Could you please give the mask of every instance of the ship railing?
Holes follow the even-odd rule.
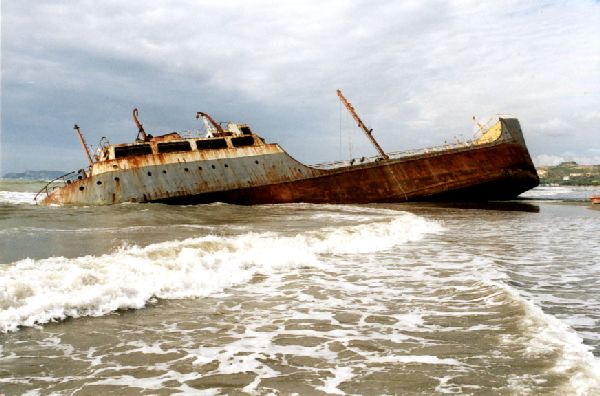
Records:
[[[496,115],[496,116],[491,117],[488,121],[482,124],[481,123],[477,123],[478,130],[475,133],[473,137],[473,141],[475,141],[479,139],[493,126],[498,122],[500,115]]]
[[[54,179],[49,181],[34,197],[34,201],[37,202],[46,198],[52,191],[65,185],[70,184],[75,181],[87,177],[84,175],[88,175],[90,171],[88,167],[88,170],[82,169],[75,171],[70,172],[60,176]]]
[[[442,145],[418,149],[413,149],[387,153],[389,159],[397,159],[423,155],[428,154],[433,154],[449,150],[456,151],[469,150],[476,146],[488,145],[492,145],[505,142],[512,140],[510,137],[503,134],[501,137],[493,142],[483,144],[478,143],[474,140],[462,141],[457,141],[453,143],[447,143]],[[360,165],[384,160],[384,156],[378,155],[376,156],[352,158],[354,159],[321,163],[310,165],[312,168],[321,169],[333,169]]]

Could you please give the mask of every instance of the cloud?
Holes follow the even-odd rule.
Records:
[[[553,118],[551,119],[540,122],[537,126],[540,135],[545,135],[551,137],[561,137],[567,135],[566,131],[570,130],[569,125],[566,121],[558,118]]]
[[[344,114],[341,118],[335,90],[341,87],[387,151],[399,150],[440,143],[459,134],[470,135],[472,115],[484,120],[496,113],[511,113],[520,118],[531,153],[556,155],[567,150],[583,153],[597,139],[600,77],[600,4],[594,1],[566,2],[482,2],[410,1],[398,2],[336,1],[320,2],[315,0],[283,2],[271,0],[214,2],[206,1],[102,1],[3,1],[2,5],[2,168],[8,171],[45,166],[54,161],[57,169],[81,167],[81,158],[64,158],[55,148],[76,149],[78,143],[69,128],[78,121],[92,142],[105,135],[115,142],[131,140],[136,132],[129,113],[137,105],[148,130],[165,131],[200,127],[193,116],[199,109],[213,114],[217,119],[248,122],[270,141],[277,141],[293,155],[306,163],[337,159],[350,151],[339,147],[340,128],[346,139],[351,132],[355,155],[374,154],[371,146]],[[30,143],[33,148],[22,155],[15,151],[16,143]]]
[[[554,155],[541,154],[533,158],[534,164],[537,166],[555,166],[560,164],[561,163],[566,161],[567,160],[563,157],[555,155]]]
[[[600,155],[595,155],[590,156],[580,155],[572,153],[566,153],[562,155],[554,155],[542,154],[538,155],[533,158],[534,164],[537,166],[555,166],[567,161],[574,161],[581,165],[589,165],[600,164]]]

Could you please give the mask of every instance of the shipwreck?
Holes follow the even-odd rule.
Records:
[[[79,127],[75,127],[89,162],[89,167],[66,174],[48,183],[36,196],[36,202],[43,204],[66,204],[103,205],[129,202],[144,203],[189,204],[219,202],[248,205],[304,202],[345,204],[426,200],[510,200],[539,184],[538,176],[527,149],[519,122],[516,118],[500,117],[488,126],[480,128],[478,135],[469,141],[424,149],[400,152],[385,152],[339,89],[337,95],[378,152],[376,156],[309,166],[298,162],[277,144],[267,143],[246,124],[229,123],[223,127],[206,113],[198,112],[196,116],[206,124],[206,137],[185,137],[176,132],[158,136],[147,134],[138,119],[138,111],[134,108],[133,117],[139,131],[134,143],[111,145],[104,139],[94,154],[90,153]]]

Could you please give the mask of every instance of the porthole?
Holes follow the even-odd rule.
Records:
[[[97,185],[101,185],[102,183],[102,181],[97,181]]]
[[[189,169],[188,168],[184,168],[185,173],[186,172],[189,172]]]
[[[117,183],[118,181],[119,183],[120,179],[119,177],[115,177],[114,179]]]
[[[151,172],[147,172],[148,177],[149,176],[152,176],[152,173]]]
[[[255,164],[259,164],[259,161],[257,160],[255,160]]]
[[[224,168],[225,166],[227,169],[228,165],[229,164],[224,164]]]
[[[215,165],[211,165],[212,169],[215,169],[217,167]]]
[[[79,189],[81,191],[85,190],[84,189],[84,186],[80,186]]]
[[[200,166],[199,165],[198,170],[202,170],[202,167]]]
[[[162,173],[165,174],[168,172],[165,170],[163,170]]]

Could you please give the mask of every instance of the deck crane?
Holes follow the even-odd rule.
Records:
[[[148,137],[144,130],[143,125],[139,122],[138,115],[138,109],[134,108],[132,112],[133,119],[135,123],[138,128],[138,134],[136,138],[136,141],[144,141],[148,140]]]
[[[89,149],[81,132],[80,128],[76,123],[73,128],[76,132],[79,138],[81,144],[84,150],[90,165],[91,166],[93,166],[94,162],[90,154]]]
[[[353,107],[349,101],[345,97],[339,89],[336,92],[341,101],[345,106],[351,114],[354,119],[358,124],[359,127],[362,128],[365,133],[373,145],[381,156],[385,159],[389,159],[389,156],[385,153],[381,147],[375,139],[372,134],[372,129],[367,128],[367,127],[360,118],[355,111]]]
[[[198,111],[196,115],[197,119],[201,118],[205,124],[207,131],[208,137],[219,137],[228,135],[224,131],[220,124],[215,121],[211,116],[203,112]]]

